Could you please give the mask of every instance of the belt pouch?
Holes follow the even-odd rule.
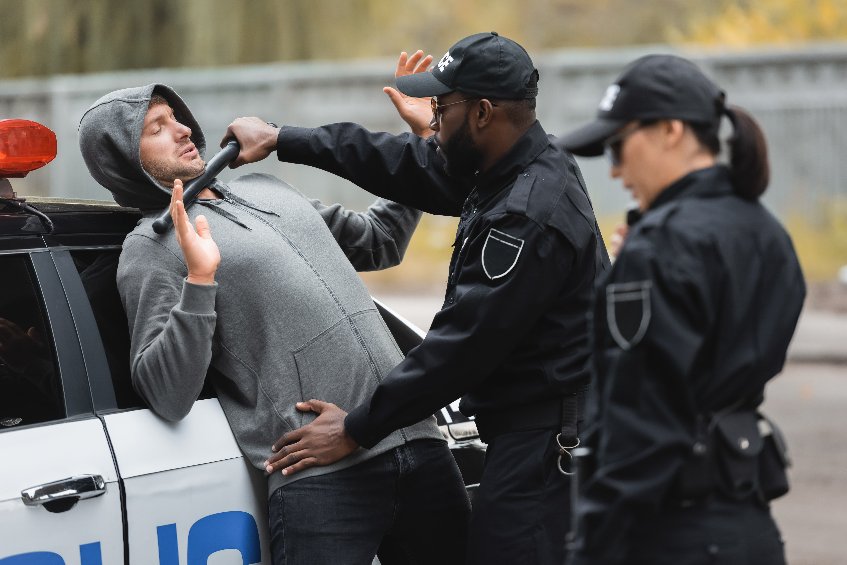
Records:
[[[715,461],[718,483],[726,496],[741,500],[759,492],[759,459],[764,443],[758,427],[758,414],[753,411],[741,411],[720,415],[715,424]]]
[[[762,414],[759,424],[764,440],[763,448],[759,458],[759,479],[762,495],[765,500],[769,501],[784,495],[788,492],[790,487],[787,472],[790,462],[787,452],[787,445],[783,435],[777,426]]]

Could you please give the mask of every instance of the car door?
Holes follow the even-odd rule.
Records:
[[[125,497],[126,528],[129,562],[133,564],[185,565],[270,563],[267,518],[267,485],[263,474],[244,460],[213,391],[208,386],[185,419],[171,424],[148,410],[133,391],[130,381],[127,324],[115,285],[115,275],[120,248],[116,245],[100,245],[91,240],[88,245],[56,250],[53,254],[78,326],[83,349],[89,348],[89,376],[97,414],[101,416],[109,436]]]
[[[101,421],[94,415],[83,358],[76,336],[73,319],[50,253],[37,237],[22,237],[0,241],[0,418],[0,565],[98,565],[124,562],[120,486],[107,435]]]
[[[198,400],[187,417],[175,425],[165,422],[146,409],[128,410],[103,416],[111,437],[125,490],[130,563],[145,563],[203,565],[214,555],[216,565],[269,563],[266,509],[266,482],[260,472],[248,465],[242,456],[216,398]]]

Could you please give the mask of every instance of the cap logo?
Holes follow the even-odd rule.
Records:
[[[617,84],[611,84],[607,89],[599,105],[599,110],[604,111],[609,111],[611,110],[618,95],[620,91],[620,86]]]
[[[437,66],[442,73],[450,63],[454,60],[452,56],[451,57],[448,50],[441,59],[438,63]]]

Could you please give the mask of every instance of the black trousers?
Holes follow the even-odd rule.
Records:
[[[720,498],[715,498],[698,504],[692,507],[664,509],[657,517],[641,521],[631,536],[631,552],[627,560],[627,564],[640,565],[785,565],[783,541],[768,507],[752,500],[741,502]]]
[[[534,430],[496,435],[488,444],[480,487],[474,496],[468,545],[468,565],[475,565],[560,565],[564,562],[566,537],[570,524],[570,479],[559,472],[557,467],[558,449],[555,430]]]

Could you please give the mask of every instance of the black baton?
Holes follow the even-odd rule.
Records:
[[[198,177],[188,182],[184,188],[183,201],[186,211],[193,202],[201,191],[210,184],[223,169],[232,161],[236,158],[240,151],[240,147],[237,141],[233,139],[228,142],[224,148],[208,161],[204,172]],[[153,226],[154,231],[158,234],[164,234],[172,225],[172,219],[169,208],[159,218],[154,221]]]

